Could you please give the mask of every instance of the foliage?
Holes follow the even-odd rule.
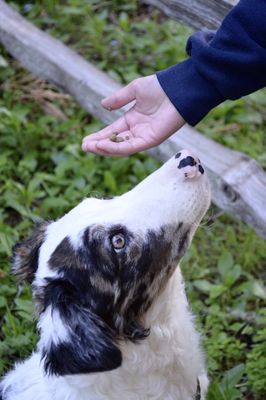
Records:
[[[24,285],[16,287],[14,279],[10,275],[9,259],[14,244],[29,233],[33,226],[40,218],[49,219],[57,218],[74,206],[84,197],[119,194],[129,189],[158,167],[158,163],[144,154],[123,158],[105,158],[82,154],[80,147],[81,137],[100,128],[101,123],[86,114],[66,95],[58,92],[53,86],[38,80],[20,68],[18,64],[1,49],[0,60],[0,170],[0,373],[8,369],[16,360],[29,354],[37,339],[29,287]],[[203,338],[211,382],[209,400],[260,400],[264,398],[266,383],[265,304],[266,296],[262,278],[265,273],[266,251],[265,242],[246,226],[213,207],[202,224],[188,253],[182,261],[182,268],[187,284],[187,292],[198,322]],[[95,63],[120,82],[127,82],[140,75],[151,74],[172,64],[185,57],[185,41],[190,31],[177,23],[163,17],[159,12],[136,1],[99,1],[71,0],[63,1],[39,0],[32,3],[25,1],[12,2],[24,15],[40,27],[71,46],[87,59]],[[262,91],[235,102],[227,102],[213,110],[198,126],[208,136],[234,149],[246,152],[266,167],[265,107],[266,93]]]

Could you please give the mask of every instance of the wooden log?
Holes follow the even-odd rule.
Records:
[[[120,85],[60,42],[41,31],[25,20],[2,0],[0,0],[0,41],[13,56],[20,61],[23,66],[38,76],[48,80],[72,95],[86,110],[107,124],[113,121],[122,114],[122,110],[109,112],[100,107],[100,99],[120,88]],[[232,151],[203,136],[190,126],[185,126],[180,131],[158,147],[147,151],[150,155],[162,161],[166,160],[182,148],[187,148],[194,152],[201,160],[205,166],[211,179],[213,201],[222,209],[252,226],[261,236],[266,237],[266,209],[265,205],[266,193],[266,174],[256,161],[240,153]]]
[[[213,29],[217,29],[224,17],[235,4],[237,4],[238,0],[142,0],[143,3],[151,5],[159,9],[169,17],[180,21],[196,29],[200,29],[204,27]]]

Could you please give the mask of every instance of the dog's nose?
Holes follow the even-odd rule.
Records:
[[[177,168],[184,174],[184,178],[186,179],[190,179],[194,178],[199,177],[204,174],[204,170],[201,164],[199,159],[192,154],[189,150],[182,150],[175,155],[175,159],[177,160]]]

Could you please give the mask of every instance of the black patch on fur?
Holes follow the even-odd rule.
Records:
[[[20,281],[25,281],[32,282],[35,274],[38,267],[39,253],[40,248],[43,242],[45,237],[45,233],[49,222],[42,222],[36,226],[31,237],[14,246],[13,250],[12,263],[12,272],[17,276]]]
[[[201,400],[201,391],[200,382],[198,378],[197,380],[197,386],[196,391],[195,400]]]
[[[148,329],[146,329],[139,325],[135,322],[132,322],[132,323],[126,326],[124,333],[127,339],[134,341],[142,340],[149,336],[150,331],[149,327]]]
[[[93,337],[88,338],[75,335],[71,338],[71,342],[62,342],[56,345],[52,342],[49,352],[43,354],[44,362],[44,366],[46,373],[61,376],[73,374],[82,374],[109,371],[118,368],[122,363],[122,355],[118,348],[109,341],[109,344],[107,341],[103,342],[103,337],[99,338],[97,334],[102,332],[95,330]],[[98,343],[93,343],[90,341],[97,339]]]
[[[144,338],[148,335],[149,331],[141,326],[141,320],[143,315],[148,309],[154,299],[159,293],[164,286],[169,277],[166,272],[172,246],[171,242],[166,237],[164,229],[162,229],[158,232],[150,231],[147,232],[145,240],[142,244],[139,256],[136,260],[130,260],[129,265],[125,264],[121,270],[121,293],[117,305],[123,309],[124,329],[124,334],[132,341]],[[136,326],[142,329],[135,329]],[[136,334],[139,330],[140,334]]]
[[[179,152],[175,155],[175,159],[179,158],[181,156],[181,152]]]
[[[7,395],[11,388],[11,386],[8,386],[5,391],[5,397],[4,394],[3,389],[1,383],[2,383],[4,379],[3,379],[1,380],[0,381],[0,400],[4,400],[6,399],[6,395]]]
[[[82,268],[82,265],[80,265],[79,259],[77,256],[76,252],[71,243],[69,238],[65,237],[56,248],[52,254],[49,260],[49,265],[51,269],[56,269],[58,270],[62,268]]]
[[[187,157],[181,160],[178,166],[178,170],[179,169],[183,168],[187,166],[192,166],[196,165],[197,162],[196,161],[193,157],[189,156],[187,156]]]
[[[49,277],[48,284],[44,290],[44,307],[52,306],[52,310],[57,310],[68,334],[68,338],[58,343],[52,343],[46,348],[42,349],[45,371],[49,374],[61,375],[86,373],[106,371],[114,369],[120,366],[122,362],[122,355],[115,342],[114,334],[108,325],[98,316],[92,312],[86,303],[86,297],[83,298],[80,288],[75,286],[68,281],[61,279],[54,280]]]
[[[95,372],[111,370],[120,366],[123,358],[115,342],[121,338],[125,338],[135,342],[145,338],[149,335],[149,329],[142,326],[142,319],[144,314],[166,284],[176,265],[176,260],[179,252],[183,253],[189,232],[185,230],[182,222],[177,227],[167,226],[158,231],[149,230],[144,239],[134,235],[124,227],[119,225],[108,229],[94,224],[85,230],[79,247],[75,249],[68,237],[64,238],[50,257],[49,264],[52,269],[58,272],[58,278],[47,278],[45,287],[34,287],[34,295],[40,314],[49,307],[57,311],[63,325],[68,333],[66,339],[59,340],[43,349],[43,356],[46,373],[61,375]],[[117,253],[113,250],[110,238],[117,232],[123,233],[127,245]],[[174,253],[173,245],[176,241]]]
[[[188,230],[183,233],[182,234],[179,241],[178,247],[178,251],[181,257],[182,257],[187,249],[188,245],[189,232],[191,232]]]
[[[203,174],[204,174],[204,169],[200,163],[198,167],[200,173]]]
[[[64,238],[50,257],[49,264],[52,268],[58,270],[64,282],[64,288],[65,294],[71,292],[72,303],[83,305],[100,318],[118,335],[124,335],[133,339],[141,337],[141,331],[146,338],[146,328],[141,327],[140,319],[142,315],[150,306],[154,297],[162,288],[174,269],[169,259],[172,246],[171,239],[179,241],[178,251],[183,253],[184,247],[188,232],[183,232],[183,223],[181,222],[166,239],[166,232],[163,228],[158,232],[149,230],[144,241],[137,238],[123,226],[114,226],[109,229],[94,225],[86,229],[83,236],[82,244],[78,249],[74,249],[69,238]],[[49,301],[47,301],[48,287],[44,297],[35,290],[35,298],[40,305],[38,309],[42,311],[48,306],[49,302],[55,303],[60,301],[57,297],[55,301],[57,294],[55,287],[48,295]],[[114,233],[123,233],[127,245],[118,254],[113,250],[109,239]],[[138,334],[134,333],[136,325]]]

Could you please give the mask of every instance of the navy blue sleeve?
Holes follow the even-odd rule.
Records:
[[[157,72],[157,77],[163,89],[171,101],[182,116],[189,124],[194,125],[200,121],[211,109],[227,99],[233,100],[253,92],[266,86],[266,0],[242,0],[228,13],[217,32],[205,29],[192,35],[187,42],[187,52],[190,57],[184,61],[163,71]]]

